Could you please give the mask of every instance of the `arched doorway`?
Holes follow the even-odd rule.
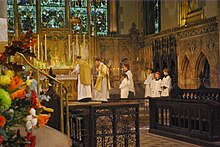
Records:
[[[210,73],[210,65],[207,58],[206,57],[203,53],[200,53],[200,54],[197,60],[196,65],[196,75],[199,79],[200,83],[198,83],[198,87],[200,84],[204,84],[206,87],[210,87],[211,86]]]

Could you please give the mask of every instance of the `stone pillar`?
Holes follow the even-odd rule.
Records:
[[[0,11],[0,17],[1,21],[0,24],[1,22],[0,35],[1,35],[0,38],[0,52],[1,52],[5,49],[5,45],[6,46],[8,42],[7,25],[7,0],[1,0]]]
[[[218,85],[220,88],[220,33],[218,33],[219,37],[218,35],[218,47],[219,45],[218,50],[219,48],[218,53],[218,57],[219,55],[218,60]],[[217,13],[218,27],[218,31],[220,28],[220,1],[217,1]]]
[[[7,18],[7,0],[1,0],[0,11],[0,18]]]
[[[110,9],[109,14],[110,12],[109,17],[109,32],[114,33],[116,33],[118,31],[117,28],[117,14],[118,16],[117,11],[117,4],[116,0],[111,0],[109,3],[109,7]]]

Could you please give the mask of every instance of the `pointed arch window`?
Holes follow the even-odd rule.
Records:
[[[96,26],[97,34],[99,35],[103,35],[108,33],[108,1],[106,0],[92,0],[90,5],[91,9],[90,14],[90,26],[87,26],[87,0],[70,0],[70,17],[72,18],[76,17],[80,19],[81,21],[81,25],[82,26],[78,25],[73,26],[73,30],[77,31],[74,33],[79,33],[79,32],[81,28],[82,33],[86,33],[88,29],[88,27],[91,27],[92,34],[94,34],[95,20],[96,18]],[[96,13],[96,17],[95,15]]]
[[[7,0],[7,14],[8,28],[8,32],[14,33],[15,28],[14,21],[14,1],[12,0]]]

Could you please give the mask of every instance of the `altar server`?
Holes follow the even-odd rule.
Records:
[[[152,80],[151,85],[151,97],[160,97],[161,95],[161,90],[162,92],[161,86],[162,82],[160,78],[160,73],[158,72],[155,73],[155,78]]]
[[[133,79],[133,75],[129,67],[129,64],[124,64],[123,66],[123,70],[128,77],[129,81],[128,92],[129,90],[128,98],[134,98],[135,92],[134,84]]]
[[[145,87],[145,98],[152,96],[151,95],[151,83],[154,77],[153,72],[152,74],[152,69],[150,68],[147,69],[147,73],[146,77],[147,77],[144,83]]]
[[[164,97],[168,97],[170,95],[171,87],[172,89],[171,77],[169,75],[169,71],[166,67],[163,71],[164,76],[162,80],[162,91],[161,96]]]
[[[130,83],[127,75],[125,74],[123,74],[122,77],[122,81],[119,87],[119,88],[121,91],[120,95],[121,93],[121,98],[128,98],[128,92],[129,94],[128,89],[128,87]]]

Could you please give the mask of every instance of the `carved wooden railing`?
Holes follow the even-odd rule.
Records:
[[[219,115],[220,111],[220,89],[208,88],[202,87],[198,89],[182,89],[176,88],[178,89],[173,90],[171,97],[151,98],[150,101],[150,132],[166,135],[170,137],[175,136],[180,138],[178,139],[183,139],[183,135],[185,139],[196,141],[196,139],[202,139],[197,144],[201,144],[201,141],[213,141],[220,140],[220,126],[219,128],[220,119]]]
[[[30,63],[24,55],[20,53],[15,53],[18,55],[22,58],[31,69],[37,72],[37,76],[38,86],[40,82],[40,74],[42,74],[48,78],[49,79],[53,80],[55,84],[55,89],[60,98],[60,123],[61,123],[60,127],[60,131],[63,133],[65,133],[64,128],[66,128],[66,133],[69,137],[70,135],[69,118],[69,110],[68,97],[68,93],[67,89],[63,84],[62,82],[53,77],[46,73],[47,72],[42,71]],[[64,119],[64,108],[66,112],[65,116],[65,120]],[[39,91],[39,86],[38,88],[38,93]],[[64,121],[65,122],[65,126],[64,123]]]
[[[97,103],[90,104],[76,104],[70,105],[70,117],[71,137],[73,141],[73,146],[84,147],[132,147],[140,147],[139,124],[139,103],[124,102],[124,103],[120,102],[116,103]]]

